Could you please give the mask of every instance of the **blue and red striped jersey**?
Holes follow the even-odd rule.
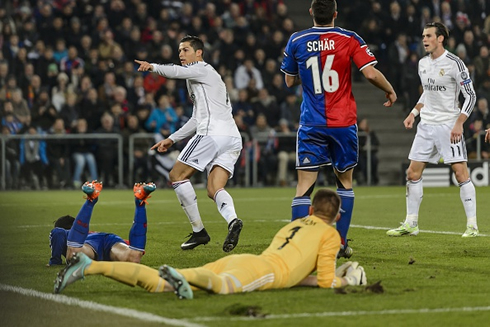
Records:
[[[303,91],[303,101],[301,107],[300,125],[312,126],[347,127],[357,123],[357,109],[354,97],[352,93],[351,68],[351,61],[361,70],[368,65],[373,65],[377,63],[376,59],[362,38],[354,32],[338,27],[312,27],[292,34],[285,49],[281,70],[284,74],[300,77]]]

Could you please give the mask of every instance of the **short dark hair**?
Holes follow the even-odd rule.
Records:
[[[69,215],[65,215],[57,219],[54,223],[54,227],[57,227],[69,230],[70,229],[71,229],[75,220],[75,218]]]
[[[325,216],[329,218],[333,221],[337,216],[339,212],[341,204],[341,200],[339,195],[335,192],[331,190],[327,189],[319,189],[313,198],[312,203],[314,214]]]
[[[189,42],[190,46],[195,50],[193,51],[202,50],[203,52],[204,55],[204,44],[202,40],[199,37],[190,35],[187,35],[181,39],[180,42],[181,43],[185,42]]]
[[[434,27],[436,30],[436,35],[437,37],[442,35],[444,37],[443,46],[446,46],[448,42],[449,36],[449,31],[447,27],[442,23],[438,22],[434,22],[430,23],[427,23],[424,28],[429,28]]]
[[[337,7],[337,4],[335,0],[312,0],[311,6],[313,18],[314,22],[319,25],[326,25],[332,23]]]

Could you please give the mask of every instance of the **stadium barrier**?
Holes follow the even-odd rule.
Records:
[[[19,140],[23,139],[28,140],[62,140],[85,139],[113,139],[117,140],[118,175],[118,185],[122,187],[123,183],[123,139],[122,135],[115,133],[109,133],[105,134],[85,134],[81,135],[73,134],[63,134],[59,135],[45,134],[28,135],[30,134],[14,135],[2,135],[1,139],[1,159],[2,163],[1,168],[1,189],[5,191],[6,185],[6,143],[11,140]]]
[[[67,134],[57,135],[47,134],[29,135],[25,134],[19,135],[3,135],[0,137],[1,145],[1,180],[0,184],[1,190],[5,190],[6,186],[6,143],[12,140],[19,140],[24,139],[29,140],[33,139],[42,140],[52,140],[95,139],[113,139],[117,140],[118,176],[118,186],[123,187],[124,183],[123,176],[123,139],[122,135],[115,133],[107,134],[85,134],[81,135],[75,134]],[[244,187],[258,187],[257,160],[250,155],[255,156],[258,145],[256,140],[251,140],[247,134],[241,133],[244,145],[249,143],[252,148],[243,152],[245,165],[244,170],[245,170]],[[128,176],[132,176],[134,165],[134,143],[136,139],[146,138],[154,140],[154,133],[137,133],[130,136],[128,142]],[[367,137],[367,170],[368,174],[367,179],[367,185],[371,185],[371,143],[369,135],[363,132],[359,132],[359,135],[363,135]],[[284,138],[292,138],[294,143],[296,139],[296,133],[275,133],[273,136],[279,139]],[[252,172],[252,178],[249,177]]]

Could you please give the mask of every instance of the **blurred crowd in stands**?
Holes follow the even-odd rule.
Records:
[[[232,101],[235,120],[244,138],[244,151],[257,165],[258,180],[264,185],[289,185],[294,179],[294,133],[298,126],[301,97],[301,88],[287,89],[280,68],[283,50],[289,37],[298,28],[286,4],[279,0],[192,0],[188,1],[96,0],[13,0],[0,3],[0,99],[2,135],[37,134],[53,134],[118,133],[124,137],[124,173],[126,185],[145,180],[152,180],[165,185],[165,176],[176,157],[175,153],[161,155],[148,151],[153,143],[180,128],[192,113],[192,104],[188,97],[184,81],[166,79],[156,74],[136,72],[135,59],[159,63],[179,63],[177,51],[179,40],[187,34],[199,36],[205,42],[205,60],[214,66],[222,76]],[[488,100],[490,96],[490,9],[487,0],[377,0],[352,0],[339,3],[339,19],[336,24],[358,32],[378,58],[378,67],[394,85],[404,109],[408,112],[415,104],[420,94],[417,61],[424,53],[421,43],[421,34],[425,23],[438,20],[446,24],[452,32],[448,50],[462,58],[470,69],[479,100],[478,107],[468,121],[466,137],[473,141],[490,123]],[[116,186],[117,148],[113,138],[69,140],[62,137],[55,139],[13,139],[6,142],[6,188],[76,188],[86,179],[101,179],[109,187]],[[245,155],[237,164],[233,184],[243,185],[245,161]],[[152,133],[152,138],[137,138],[132,155],[128,152],[128,139],[134,133]],[[128,175],[128,156],[133,156],[135,170]],[[354,79],[361,81],[361,75],[354,69]],[[488,159],[489,149],[484,148],[481,155]],[[474,142],[468,142],[468,149],[474,152]],[[178,151],[184,144],[178,144],[174,150]],[[376,170],[373,181],[377,182]]]

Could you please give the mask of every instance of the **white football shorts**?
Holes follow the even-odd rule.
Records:
[[[240,155],[242,147],[242,142],[241,138],[226,136],[218,136],[214,135],[210,136],[200,135],[196,135],[191,138],[178,157],[177,160],[202,172],[206,170],[208,175],[214,166],[219,166],[230,172],[230,178],[232,178],[234,171],[234,166]]]
[[[445,164],[449,164],[461,162],[467,162],[467,152],[464,137],[457,144],[451,144],[450,139],[451,132],[453,125],[446,124],[438,125],[432,125],[419,123],[417,127],[417,132],[414,139],[408,158],[413,161],[421,162],[425,162],[437,164],[442,157]]]

